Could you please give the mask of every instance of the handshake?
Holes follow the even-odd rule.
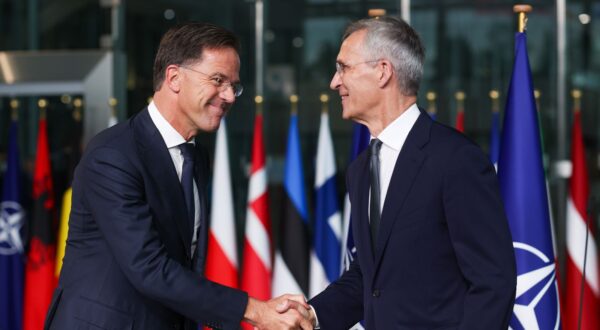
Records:
[[[313,329],[316,323],[316,314],[307,303],[303,295],[298,295],[286,294],[267,301],[263,301],[250,297],[244,315],[244,320],[254,326],[255,329],[263,330],[264,329]]]

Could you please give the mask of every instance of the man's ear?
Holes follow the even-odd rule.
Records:
[[[383,87],[390,83],[391,79],[393,79],[394,73],[394,69],[392,65],[388,60],[383,59],[378,63],[379,75],[379,81],[378,85],[379,87]]]
[[[164,83],[172,92],[177,93],[180,91],[181,78],[181,72],[179,66],[173,65],[169,65],[165,70],[165,79]]]

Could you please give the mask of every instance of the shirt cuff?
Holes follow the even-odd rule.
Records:
[[[312,305],[308,305],[310,306],[315,319],[315,324],[313,329],[317,330],[321,330],[320,325],[317,314],[315,309]]]

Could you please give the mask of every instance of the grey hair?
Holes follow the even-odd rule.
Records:
[[[343,41],[356,31],[366,30],[366,34],[364,42],[362,46],[366,56],[371,60],[382,59],[386,59],[391,62],[395,71],[401,92],[405,95],[410,96],[417,95],[421,79],[423,75],[423,65],[425,57],[425,50],[418,35],[414,29],[403,20],[390,17],[374,18],[364,19],[351,23],[346,29],[343,37]]]

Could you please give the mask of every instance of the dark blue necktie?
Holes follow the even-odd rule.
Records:
[[[188,212],[189,220],[194,229],[195,219],[194,186],[194,166],[195,156],[194,145],[190,143],[184,143],[179,145],[181,151],[184,159],[182,170],[181,183]]]
[[[378,231],[380,224],[380,195],[381,191],[379,169],[380,165],[379,156],[379,152],[381,147],[382,141],[376,139],[372,139],[369,146],[368,152],[370,163],[370,168],[369,172],[370,176],[370,211],[369,218],[370,216],[371,241],[373,253],[375,256],[376,240]]]

